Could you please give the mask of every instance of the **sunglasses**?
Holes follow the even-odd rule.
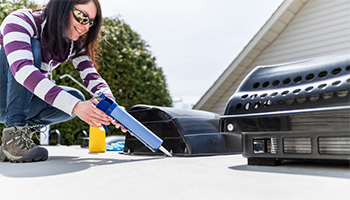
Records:
[[[73,15],[74,17],[77,21],[78,22],[83,25],[87,24],[88,23],[89,23],[89,27],[92,27],[94,25],[94,21],[89,18],[87,14],[82,11],[78,9],[73,7],[72,10]]]

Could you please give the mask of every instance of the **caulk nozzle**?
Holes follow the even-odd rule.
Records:
[[[168,152],[170,151],[168,151],[162,146],[160,146],[159,150],[160,150],[165,154],[170,157],[172,157],[172,155]]]

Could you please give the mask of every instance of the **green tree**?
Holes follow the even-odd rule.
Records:
[[[103,78],[107,81],[118,103],[128,109],[134,105],[139,104],[144,104],[162,106],[172,106],[172,101],[167,88],[166,80],[161,67],[157,66],[156,59],[151,53],[149,49],[149,45],[142,39],[139,34],[132,30],[128,24],[116,17],[104,18],[99,45],[99,57],[98,62],[99,68],[99,72]],[[88,131],[89,127],[86,123],[77,118],[69,121],[51,126],[51,129],[58,129],[61,133],[61,143],[69,145],[74,143],[74,134],[78,133],[84,130]],[[91,98],[86,92],[72,81],[68,79],[59,79],[59,76],[67,73],[79,80],[81,80],[74,68],[71,62],[66,62],[54,71],[54,77],[56,80],[56,84],[74,87],[84,92],[86,98]],[[17,1],[1,0],[0,11],[0,24],[3,20],[3,18],[13,11],[23,7],[32,8],[39,8],[36,4],[31,1]],[[123,134],[118,130],[111,128],[106,135],[115,134]]]
[[[1,24],[4,18],[10,13],[18,9],[26,8],[30,8],[35,9],[39,8],[39,4],[38,6],[34,1],[29,0],[11,0],[13,1],[7,0],[0,0],[0,24]]]

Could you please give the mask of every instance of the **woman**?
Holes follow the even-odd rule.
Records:
[[[19,162],[44,161],[49,157],[46,149],[35,145],[31,138],[37,127],[67,121],[77,116],[91,126],[100,127],[94,123],[109,125],[111,121],[118,129],[120,125],[115,122],[103,112],[95,107],[98,102],[94,100],[85,100],[81,92],[73,88],[55,85],[51,78],[52,71],[62,63],[70,59],[86,86],[94,93],[103,92],[106,96],[115,99],[106,82],[100,77],[95,68],[95,58],[97,41],[102,23],[101,7],[98,0],[50,0],[44,9],[37,11],[22,9],[14,12],[6,17],[0,27],[0,95],[0,122],[5,124],[6,128],[2,131],[2,144],[0,148],[0,161],[8,160]],[[123,133],[127,130],[122,128]]]

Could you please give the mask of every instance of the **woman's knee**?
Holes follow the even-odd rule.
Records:
[[[85,97],[84,97],[83,93],[78,90],[74,90],[73,92],[73,90],[69,92],[71,94],[76,97],[82,101],[85,101]]]
[[[5,69],[8,68],[9,65],[8,64],[7,56],[6,55],[5,50],[6,49],[2,48],[0,50],[0,61],[1,69]]]
[[[42,52],[40,42],[36,39],[32,38],[31,40],[31,44],[32,50],[34,61],[34,65],[36,68],[41,69],[42,56]]]

